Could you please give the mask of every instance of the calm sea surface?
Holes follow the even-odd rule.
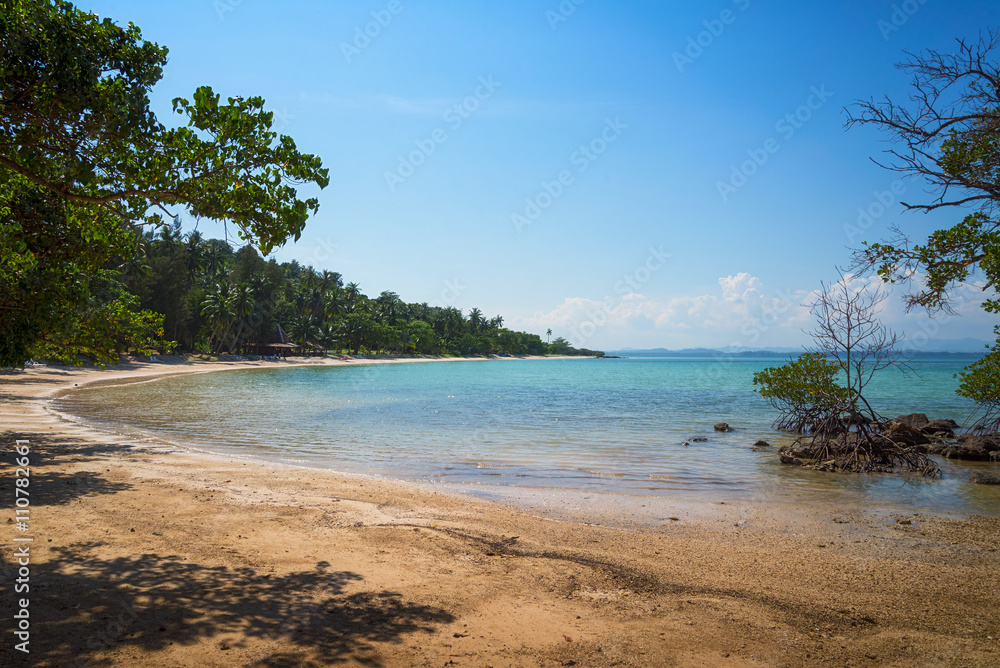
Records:
[[[752,389],[753,372],[784,362],[781,358],[636,357],[616,360],[517,360],[261,369],[181,376],[124,386],[84,388],[56,402],[56,409],[134,439],[154,438],[220,453],[250,455],[280,461],[426,482],[451,483],[474,490],[500,486],[567,489],[595,493],[666,496],[694,500],[855,503],[914,510],[1000,514],[1000,488],[968,484],[970,469],[1000,470],[1000,465],[941,461],[945,476],[934,481],[908,475],[848,475],[819,473],[780,465],[774,451],[786,436],[769,427],[776,414]],[[955,395],[956,374],[973,357],[943,356],[917,359],[914,374],[886,371],[871,384],[870,402],[889,416],[913,412],[964,421],[973,405]],[[717,434],[711,426],[727,421],[736,431]],[[772,442],[770,449],[750,449],[758,438]]]

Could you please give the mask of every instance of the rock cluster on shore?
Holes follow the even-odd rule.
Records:
[[[983,435],[963,434],[956,437],[954,431],[960,426],[953,420],[948,419],[928,420],[924,413],[898,417],[885,433],[891,437],[890,432],[895,428],[902,429],[909,428],[911,434],[915,433],[917,439],[911,444],[919,446],[923,453],[940,455],[949,459],[957,459],[977,461],[1000,461],[1000,435],[992,434]]]
[[[911,449],[916,453],[938,455],[948,459],[1000,462],[1000,434],[962,434],[956,437],[955,431],[961,426],[952,419],[929,419],[923,412],[900,416],[877,428],[876,435],[904,448]],[[825,438],[804,437],[782,447],[779,452],[782,463],[805,466],[822,470],[839,470],[832,460],[834,452],[849,448],[853,432],[832,435]]]

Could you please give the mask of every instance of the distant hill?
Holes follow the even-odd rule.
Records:
[[[677,350],[672,350],[663,348],[645,349],[637,349],[627,348],[606,352],[607,355],[634,356],[658,355],[681,356],[709,356],[728,355],[751,356],[768,356],[783,357],[791,353],[800,353],[803,349],[789,348],[767,348],[757,349],[728,347],[722,349],[700,348],[689,348]]]
[[[945,339],[931,340],[923,345],[917,345],[913,342],[908,341],[904,341],[901,346],[901,350],[925,352],[981,353],[985,354],[988,343],[985,341],[969,337],[959,339]]]
[[[726,355],[774,357],[782,357],[803,352],[803,348],[781,347],[772,347],[754,348],[735,346],[729,346],[721,348],[696,348],[674,349],[659,348],[645,349],[625,348],[607,351],[607,355],[627,356],[633,355],[707,356]],[[981,355],[986,353],[987,341],[968,337],[961,339],[943,339],[931,340],[918,346],[915,342],[904,341],[900,349],[904,352],[920,354],[924,353],[935,354],[949,353],[956,354],[972,354]]]

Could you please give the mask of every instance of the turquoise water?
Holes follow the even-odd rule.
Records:
[[[442,363],[261,369],[181,376],[130,385],[79,390],[57,402],[56,408],[136,437],[146,435],[217,452],[245,454],[350,472],[378,474],[416,481],[457,484],[469,489],[503,486],[568,489],[596,493],[663,496],[697,500],[860,503],[927,511],[1000,513],[1000,489],[967,484],[970,467],[995,467],[991,464],[957,464],[941,460],[945,475],[934,482],[907,475],[864,476],[817,473],[780,465],[774,451],[786,436],[769,427],[776,413],[752,391],[752,373],[783,362],[780,358],[638,357],[627,359],[468,361]],[[915,373],[884,372],[870,386],[869,399],[888,416],[916,412],[963,421],[973,406],[955,395],[955,375],[971,358],[926,358],[914,363]],[[720,434],[711,428],[717,422],[728,422],[736,431]],[[772,442],[770,450],[749,447],[760,438]]]

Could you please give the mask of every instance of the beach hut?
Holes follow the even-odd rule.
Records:
[[[299,346],[293,342],[280,325],[276,325],[271,336],[266,343],[257,343],[247,344],[245,348],[246,354],[253,355],[286,357],[290,355],[295,355],[299,353]]]

